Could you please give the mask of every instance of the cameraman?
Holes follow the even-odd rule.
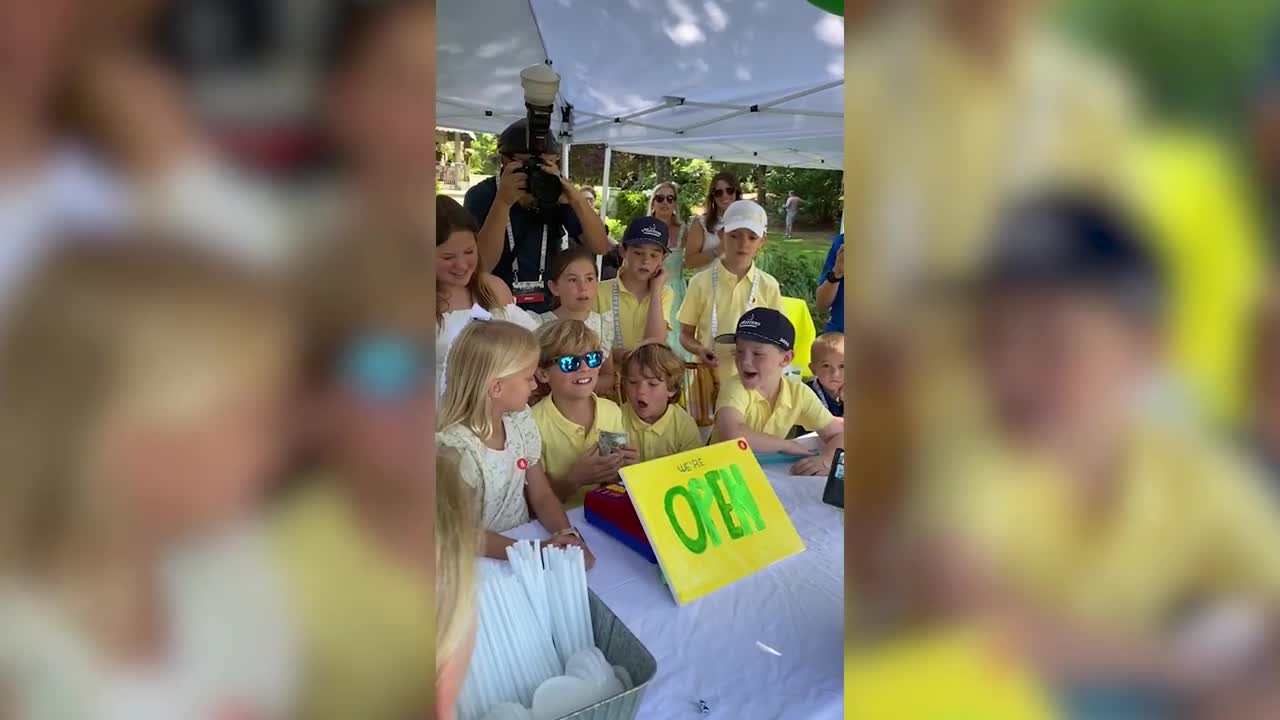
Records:
[[[558,203],[551,209],[541,210],[527,188],[527,177],[521,165],[532,156],[527,149],[526,129],[527,121],[522,119],[511,125],[500,135],[498,148],[502,161],[502,178],[490,178],[471,188],[466,194],[464,204],[481,226],[478,242],[482,266],[511,286],[518,305],[531,312],[541,313],[550,310],[544,272],[560,249],[563,234],[597,254],[606,254],[610,249],[606,228],[592,205],[560,172],[557,161],[560,145],[550,136],[542,158],[545,171],[559,177],[563,190]]]

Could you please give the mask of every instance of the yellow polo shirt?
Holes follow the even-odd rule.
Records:
[[[630,350],[644,340],[648,313],[652,300],[652,293],[641,300],[631,292],[616,278],[600,283],[595,304],[594,311],[605,317],[613,319],[613,294],[615,284],[618,289],[618,321],[615,325],[615,332],[619,332],[623,350]],[[665,284],[660,291],[660,299],[664,321],[670,318],[675,297],[674,290]]]
[[[740,411],[748,428],[753,431],[785,439],[795,425],[814,431],[820,431],[828,426],[835,418],[821,402],[813,391],[800,382],[784,378],[780,378],[780,390],[773,406],[757,390],[745,389],[736,377],[722,385],[717,401],[717,413],[723,408],[730,408]],[[718,430],[714,430],[710,439],[711,444],[729,438],[719,438]]]
[[[641,462],[660,458],[698,448],[703,446],[701,435],[695,421],[683,408],[673,403],[669,405],[665,413],[651,425],[637,416],[633,408],[628,404],[622,407],[623,421],[632,443],[639,450]]]
[[[718,334],[733,333],[740,317],[753,307],[766,307],[783,311],[781,291],[777,279],[753,265],[743,277],[739,278],[725,267],[719,258],[714,266],[696,274],[690,281],[678,317],[680,324],[696,326],[695,335],[699,342],[710,345],[713,341],[711,326],[713,299],[717,310]],[[719,357],[718,374],[721,379],[737,376],[733,345],[716,344],[716,349]],[[712,298],[713,275],[718,269],[719,276],[716,286],[716,296]],[[750,294],[757,273],[760,277],[753,302]]]
[[[596,405],[595,420],[591,427],[585,428],[564,417],[549,396],[534,405],[531,411],[542,440],[542,463],[549,477],[556,478],[562,477],[590,448],[598,446],[600,430],[614,432],[627,432],[620,409],[610,400],[594,396]],[[581,489],[565,503],[565,508],[581,506],[587,490]]]
[[[427,714],[435,676],[433,614],[429,611],[433,588],[429,577],[412,573],[383,549],[361,525],[331,479],[317,478],[315,486],[300,490],[274,518],[271,529],[273,549],[301,639],[306,674],[300,717],[326,719],[412,717]]]
[[[1149,422],[1128,435],[1119,484],[1101,511],[1087,512],[1069,479],[1042,459],[1018,454],[992,441],[969,445],[964,457],[942,458],[932,471],[920,504],[926,526],[964,539],[984,553],[1004,579],[1033,600],[1082,620],[1128,628],[1153,629],[1166,622],[1182,603],[1198,595],[1250,598],[1274,603],[1280,599],[1280,516],[1262,481],[1242,459],[1187,432],[1157,429]]]

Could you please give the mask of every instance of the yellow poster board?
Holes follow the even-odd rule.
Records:
[[[1055,720],[1058,716],[1056,709],[1036,678],[1014,658],[1002,652],[991,640],[975,629],[953,628],[846,655],[845,666],[845,716],[849,718],[893,718],[897,720],[935,720],[939,718],[980,718],[984,720]]]
[[[803,544],[745,439],[737,439],[623,468],[621,473],[630,497],[676,601],[683,605],[804,550]]]

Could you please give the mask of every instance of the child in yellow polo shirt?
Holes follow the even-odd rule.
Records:
[[[627,403],[622,409],[624,422],[631,442],[638,450],[640,461],[647,461],[698,448],[704,444],[694,419],[675,402],[681,393],[685,365],[668,346],[661,342],[646,342],[628,353],[621,366]]]
[[[1010,621],[1026,652],[1063,685],[1101,677],[1117,683],[1162,687],[1172,695],[1202,702],[1257,667],[1247,637],[1223,644],[1210,654],[1186,624],[1188,609],[1216,612],[1230,599],[1237,617],[1254,617],[1264,629],[1280,607],[1280,516],[1250,467],[1206,434],[1157,417],[1142,401],[1142,390],[1159,374],[1165,290],[1159,269],[1141,232],[1121,213],[1094,197],[1056,192],[1019,207],[1002,230],[983,275],[978,296],[979,362],[990,412],[990,429],[928,458],[928,482],[916,507],[921,553],[910,565],[922,574],[921,595],[948,613]]]
[[[679,315],[681,327],[680,341],[682,346],[702,362],[717,368],[717,373],[722,380],[736,374],[736,364],[730,360],[734,347],[716,341],[718,335],[751,308],[760,307],[782,310],[782,296],[776,279],[756,266],[753,261],[765,242],[767,219],[764,209],[752,201],[740,200],[729,206],[718,232],[724,249],[723,255],[708,268],[691,278]]]
[[[780,452],[802,456],[810,455],[809,449],[797,441],[785,439],[795,425],[818,433],[823,448],[819,456],[803,458],[792,466],[791,473],[799,475],[821,475],[827,473],[836,450],[843,448],[843,420],[834,417],[807,386],[784,378],[783,372],[793,361],[794,328],[784,314],[771,308],[756,308],[744,314],[738,321],[735,333],[716,337],[717,342],[734,344],[738,375],[721,386],[711,443],[743,436],[756,452]]]
[[[541,356],[535,378],[550,389],[549,395],[534,405],[531,411],[542,440],[543,466],[555,492],[569,508],[580,506],[588,489],[597,485],[615,481],[620,468],[637,460],[639,455],[633,447],[625,447],[615,453],[602,456],[599,445],[600,431],[626,433],[621,412],[616,404],[595,394],[594,389],[605,355],[598,337],[581,320],[565,319],[551,321],[537,330]]]
[[[646,216],[635,220],[627,227],[623,237],[623,263],[616,278],[601,283],[596,297],[595,312],[612,318],[614,329],[613,355],[615,363],[621,363],[626,352],[649,340],[665,340],[670,330],[668,321],[674,301],[674,290],[666,284],[667,277],[663,261],[670,252],[668,224],[652,217]]]

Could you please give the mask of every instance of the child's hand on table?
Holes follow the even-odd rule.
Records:
[[[826,475],[830,469],[829,460],[821,456],[805,457],[793,465],[790,469],[791,474],[795,475],[812,476]]]
[[[581,548],[583,552],[585,568],[589,571],[593,567],[595,560],[594,556],[584,542],[579,538],[573,535],[563,535],[547,540],[546,545],[564,548],[574,546]]]

